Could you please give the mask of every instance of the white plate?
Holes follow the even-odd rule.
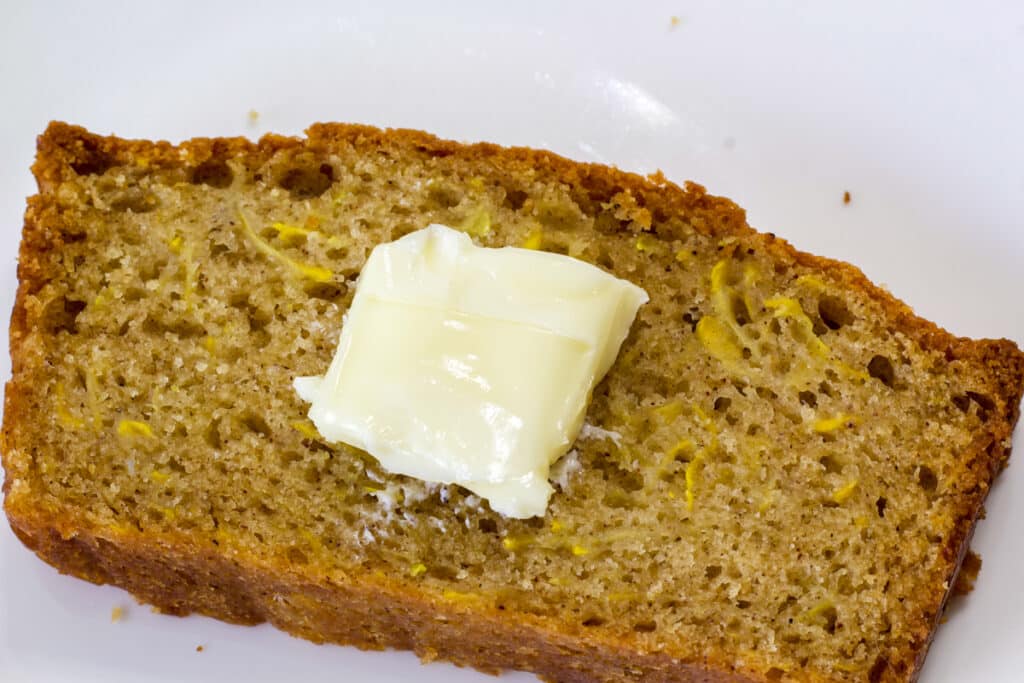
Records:
[[[1019,270],[1024,260],[1024,87],[1024,7],[1018,3],[948,3],[922,2],[774,3],[582,3],[551,8],[545,3],[411,3],[387,8],[281,3],[36,3],[4,7],[0,39],[3,163],[0,170],[0,311],[10,310],[16,281],[14,261],[25,197],[35,190],[29,173],[35,137],[52,117],[125,136],[179,139],[199,135],[296,133],[313,120],[337,120],[426,129],[453,138],[547,147],[577,159],[605,161],[639,172],[660,168],[676,181],[692,178],[746,206],[752,225],[782,235],[804,249],[854,262],[926,316],[958,334],[1024,339]],[[350,648],[315,646],[267,628],[230,627],[209,619],[156,616],[122,592],[62,577],[26,551],[0,523],[0,681],[336,681],[492,681],[441,663],[423,667],[407,653],[363,653]],[[998,683],[1019,680],[1024,667],[1024,596],[1018,576],[1024,559],[1024,466],[1017,462],[996,485],[974,544],[986,561],[977,587],[941,628],[921,681],[928,683],[974,680]],[[109,623],[113,606],[127,608],[122,623]],[[11,369],[4,356],[0,376]],[[534,680],[520,673],[507,680]]]

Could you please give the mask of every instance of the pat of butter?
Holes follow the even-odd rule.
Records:
[[[308,415],[324,438],[366,450],[389,471],[433,482],[459,484],[488,500],[493,510],[511,517],[543,515],[553,489],[548,480],[549,466],[568,450],[579,432],[592,389],[610,368],[640,306],[649,299],[642,289],[571,257],[517,248],[490,249],[475,246],[468,235],[438,224],[374,248],[360,275],[354,300],[347,314],[335,356],[325,376],[296,378],[295,389],[311,406]]]

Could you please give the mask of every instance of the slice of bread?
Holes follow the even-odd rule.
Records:
[[[313,125],[306,138],[198,139],[179,144],[119,140],[55,122],[38,140],[38,194],[29,200],[20,255],[18,295],[11,326],[13,377],[7,386],[3,428],[5,510],[18,538],[58,569],[92,581],[119,585],[170,614],[198,612],[241,624],[267,621],[304,638],[375,648],[396,647],[490,671],[525,668],[553,681],[911,681],[920,668],[993,479],[1006,462],[1024,380],[1024,355],[1009,341],[959,339],[920,318],[849,265],[813,257],[746,226],[743,210],[691,183],[680,188],[659,175],[646,178],[537,151],[445,142],[423,133],[331,124]],[[552,473],[556,490],[545,518],[506,520],[465,490],[389,475],[364,453],[320,439],[292,387],[294,377],[322,374],[332,356],[359,270],[372,247],[432,223],[462,227],[481,244],[537,247],[583,259],[642,286],[649,294],[615,365],[595,392],[580,439]]]

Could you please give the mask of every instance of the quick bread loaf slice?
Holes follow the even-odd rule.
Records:
[[[303,638],[374,648],[395,647],[485,670],[526,669],[552,681],[912,681],[922,664],[991,482],[1006,462],[1024,380],[1024,357],[1012,342],[957,338],[920,318],[849,265],[810,256],[747,226],[742,209],[690,182],[681,188],[658,175],[646,178],[533,150],[450,143],[423,133],[334,124],[313,125],[305,138],[198,139],[175,145],[98,136],[55,122],[40,136],[35,170],[40,192],[29,200],[20,254],[18,294],[11,325],[12,380],[7,384],[3,429],[5,511],[18,538],[57,569],[94,582],[117,584],[169,614],[198,612],[245,625],[266,621]],[[595,392],[580,439],[552,473],[556,490],[545,518],[506,519],[464,490],[387,474],[366,454],[320,439],[291,385],[295,377],[322,374],[329,362],[362,264],[373,246],[433,223],[462,228],[482,245],[547,249],[593,263],[649,292],[617,361]]]

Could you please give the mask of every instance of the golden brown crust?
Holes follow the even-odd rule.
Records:
[[[711,655],[706,662],[680,662],[667,653],[649,653],[550,621],[433,599],[401,583],[365,576],[312,577],[291,566],[271,566],[252,557],[197,548],[187,537],[155,537],[89,528],[70,510],[35,509],[30,495],[10,490],[20,475],[7,455],[25,441],[18,435],[31,428],[31,408],[21,369],[36,350],[26,342],[40,312],[32,310],[29,297],[48,282],[48,255],[76,237],[74,225],[67,225],[53,196],[61,180],[77,172],[94,172],[128,162],[156,168],[197,167],[203,163],[243,156],[266,159],[278,150],[306,145],[312,151],[340,146],[434,156],[458,155],[492,168],[496,174],[529,168],[540,178],[569,185],[581,206],[600,204],[626,190],[659,226],[668,215],[686,214],[692,228],[711,235],[752,234],[741,209],[728,200],[709,195],[693,182],[681,188],[656,175],[646,178],[602,166],[572,162],[547,152],[485,144],[461,145],[419,132],[337,124],[316,124],[307,131],[308,140],[265,135],[257,144],[244,139],[194,139],[178,146],[97,136],[67,124],[52,123],[40,138],[35,172],[41,193],[29,201],[19,259],[19,287],[10,329],[13,376],[6,390],[2,443],[7,477],[4,484],[6,512],[19,539],[60,570],[99,583],[116,583],[169,613],[183,614],[196,611],[237,623],[268,622],[312,640],[353,644],[365,648],[395,647],[413,649],[425,659],[442,658],[490,671],[505,668],[527,669],[557,681],[607,680],[750,681],[752,677],[736,672],[723,655]],[[914,680],[920,668],[992,482],[1009,455],[1009,438],[1018,415],[1024,376],[1024,356],[1012,342],[958,338],[913,314],[909,307],[874,285],[854,266],[802,253],[771,235],[761,235],[764,246],[780,262],[827,270],[848,287],[865,293],[883,306],[903,333],[925,348],[943,351],[946,357],[985,370],[997,416],[962,458],[963,503],[944,549],[946,584],[936,586],[909,648],[880,660],[877,680]]]
[[[494,674],[504,669],[529,669],[546,680],[567,683],[597,681],[677,681],[691,683],[750,683],[753,679],[725,670],[677,660],[664,653],[641,653],[612,641],[602,641],[585,632],[568,632],[540,619],[512,618],[500,612],[432,600],[397,583],[366,576],[333,576],[316,582],[294,567],[268,564],[251,557],[230,555],[194,545],[188,538],[156,538],[136,533],[128,535],[79,528],[72,513],[39,516],[35,511],[8,509],[12,527],[23,543],[61,571],[97,583],[121,585],[142,600],[170,614],[182,615],[197,612],[238,624],[270,623],[295,635],[317,642],[333,642],[373,650],[392,648],[412,650],[426,662],[439,658]]]

